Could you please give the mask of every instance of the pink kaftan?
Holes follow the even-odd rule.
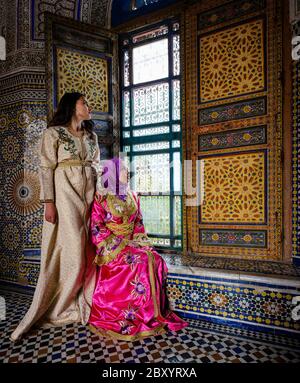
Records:
[[[92,331],[105,336],[123,340],[133,340],[165,332],[166,330],[177,331],[188,325],[188,324],[169,309],[165,288],[168,269],[164,260],[153,248],[144,228],[140,206],[140,200],[134,192],[128,190],[126,200],[112,194],[101,196],[97,191],[92,207],[90,226],[92,240],[97,249],[94,262],[98,265],[96,286],[94,291],[91,312],[89,320],[89,326]]]

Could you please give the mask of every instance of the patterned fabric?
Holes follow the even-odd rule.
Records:
[[[47,128],[43,132],[40,147],[40,174],[40,183],[41,187],[40,194],[40,202],[55,201],[55,189],[54,191],[55,178],[63,178],[69,181],[73,184],[74,182],[78,183],[82,178],[82,170],[80,166],[66,168],[63,170],[65,178],[61,173],[61,170],[55,170],[59,165],[68,163],[75,160],[80,161],[84,160],[86,164],[89,164],[96,168],[100,167],[100,154],[97,136],[94,132],[92,139],[85,131],[81,138],[74,135],[65,127],[61,126]],[[90,169],[85,171],[88,178],[92,170]],[[94,175],[95,183],[96,180]]]
[[[54,201],[57,211],[57,219],[54,225],[44,219],[43,223],[40,272],[33,300],[29,310],[11,335],[11,340],[17,340],[34,325],[45,328],[59,326],[70,323],[79,322],[86,324],[89,318],[95,284],[96,272],[93,260],[95,255],[93,245],[88,239],[88,231],[90,212],[90,208],[94,198],[96,181],[91,165],[99,163],[99,151],[96,133],[92,140],[85,131],[82,137],[75,136],[64,127],[51,127],[44,131],[40,148],[41,172],[41,199],[45,201],[50,200]]]
[[[101,266],[98,270],[96,286],[94,293],[91,313],[89,321],[91,330],[99,334],[122,340],[131,340],[158,334],[168,329],[176,331],[188,325],[188,324],[168,309],[167,297],[165,293],[165,287],[168,269],[165,262],[157,252],[151,247],[151,243],[145,231],[140,208],[140,202],[135,193],[129,191],[124,202],[115,195],[109,194],[102,196],[97,192],[92,208],[91,219],[91,238],[97,248],[94,262]]]

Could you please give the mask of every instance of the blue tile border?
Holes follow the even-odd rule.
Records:
[[[292,319],[292,311],[295,307],[292,303],[293,298],[300,295],[300,286],[285,286],[284,282],[276,284],[259,282],[255,283],[241,279],[225,280],[221,278],[213,278],[209,279],[205,277],[174,273],[174,274],[169,273],[167,281],[167,288],[168,298],[174,310],[184,314],[191,318],[204,319],[230,325],[238,325],[244,328],[251,328],[258,331],[268,331],[295,334],[300,334],[300,321],[296,321]]]
[[[207,282],[205,281],[212,282],[225,282],[235,284],[240,284],[252,286],[259,286],[266,287],[270,289],[275,288],[290,290],[299,290],[299,295],[300,293],[300,281],[299,284],[299,288],[291,286],[285,286],[281,284],[275,285],[277,284],[259,282],[244,280],[243,281],[242,276],[241,274],[241,279],[231,279],[215,277],[207,276],[209,277],[203,276],[189,274],[171,273],[169,273],[167,278],[185,278],[188,280],[192,278],[200,281]],[[259,277],[262,278],[262,276]],[[276,277],[273,278],[276,279]]]
[[[207,321],[207,322],[219,324],[229,326],[229,325],[236,328],[240,328],[244,330],[248,330],[256,332],[266,332],[274,334],[282,335],[286,335],[295,337],[300,339],[300,332],[292,332],[288,330],[271,328],[264,326],[259,326],[248,324],[242,323],[238,321],[234,320],[230,321],[217,318],[213,317],[207,317],[200,314],[195,314],[179,311],[174,308],[174,312],[182,318],[201,320]]]

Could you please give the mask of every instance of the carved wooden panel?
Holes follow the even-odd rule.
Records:
[[[186,75],[186,136],[187,144],[186,157],[193,160],[192,183],[199,196],[197,206],[187,206],[187,247],[192,252],[223,257],[272,260],[282,260],[282,203],[281,199],[282,189],[281,179],[282,175],[281,151],[282,141],[282,118],[281,114],[282,90],[280,81],[282,54],[282,27],[280,17],[282,1],[278,0],[235,1],[213,0],[209,2],[197,2],[189,7],[186,14],[186,55],[185,59]],[[192,196],[185,196],[185,202],[192,200]]]
[[[92,109],[92,118],[95,123],[95,130],[97,134],[101,151],[101,160],[110,157],[119,152],[119,103],[117,75],[118,56],[117,49],[117,35],[107,30],[55,15],[46,14],[47,32],[46,41],[47,63],[47,85],[48,119],[50,119],[60,99],[65,92],[76,91],[83,93]]]

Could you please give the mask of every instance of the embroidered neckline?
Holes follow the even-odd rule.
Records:
[[[115,195],[108,193],[107,198],[107,202],[109,210],[116,216],[118,217],[122,217],[126,220],[127,219],[134,213],[137,211],[137,207],[136,202],[132,195],[133,194],[129,191],[128,191],[126,200],[124,201],[116,197]],[[120,208],[119,210],[116,206],[117,204]]]
[[[59,142],[63,144],[64,144],[64,148],[65,150],[70,152],[71,154],[72,159],[77,159],[78,157],[78,155],[76,145],[74,140],[66,133],[66,129],[62,129],[65,127],[59,127],[58,130],[59,138]]]
[[[75,135],[73,132],[72,133],[68,127],[63,126],[68,132],[69,133],[74,137],[79,138],[83,138],[85,135],[85,131],[83,128],[82,133],[79,137],[79,135]]]

